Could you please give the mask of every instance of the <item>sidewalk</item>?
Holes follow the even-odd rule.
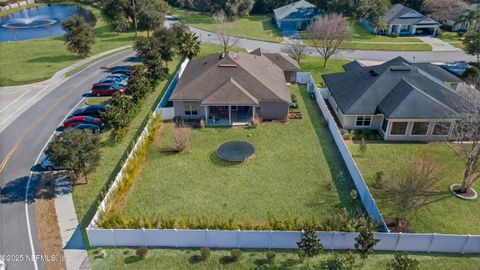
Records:
[[[85,270],[90,268],[87,251],[86,251],[74,206],[72,196],[72,186],[69,180],[64,177],[62,177],[56,180],[55,197],[55,208],[64,250],[65,262],[68,270],[78,269]]]
[[[0,132],[1,132],[20,115],[29,108],[48,94],[54,89],[63,83],[67,79],[65,74],[94,60],[109,54],[129,48],[130,46],[124,46],[119,48],[118,48],[95,55],[77,62],[76,63],[61,70],[56,73],[49,79],[45,81],[27,85],[15,86],[0,87]]]
[[[417,37],[421,40],[432,47],[432,51],[435,52],[443,51],[446,52],[461,51],[461,49],[455,47],[448,43],[441,40],[440,39],[428,36],[423,36],[425,37]]]

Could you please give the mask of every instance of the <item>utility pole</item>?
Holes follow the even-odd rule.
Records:
[[[137,0],[132,0],[133,13],[134,17],[134,24],[135,34],[135,38],[137,38],[137,21],[136,12],[136,8],[135,1]]]

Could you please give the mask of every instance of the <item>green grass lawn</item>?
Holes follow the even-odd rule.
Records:
[[[415,232],[436,233],[465,234],[480,234],[480,200],[470,201],[461,200],[451,195],[449,190],[449,186],[454,183],[460,183],[463,175],[464,166],[462,162],[451,149],[442,144],[434,143],[429,144],[376,142],[374,143],[368,143],[367,151],[365,157],[354,157],[367,183],[371,186],[375,172],[382,171],[386,174],[393,169],[406,163],[413,160],[424,157],[436,163],[443,171],[436,187],[437,194],[431,196],[435,201],[427,206],[409,214],[408,218]],[[384,217],[388,217],[394,215],[391,210],[384,206],[381,200],[377,199],[378,206]],[[357,153],[359,148],[358,144],[348,143],[350,149],[353,154]],[[371,191],[374,197],[378,194],[378,190],[372,187]],[[476,183],[475,187],[477,191],[480,190],[480,183]],[[383,181],[388,184],[388,178]]]
[[[49,38],[11,42],[0,42],[0,49],[1,53],[0,60],[0,86],[19,85],[37,82],[48,79],[56,72],[82,59],[81,58],[67,51],[65,44],[61,37],[53,37]],[[96,38],[91,54],[92,55],[130,44],[134,41],[134,35],[132,32],[122,33],[115,33],[106,19],[102,14],[100,9],[93,7],[90,5],[85,7],[93,12],[97,19],[97,22],[94,29]],[[79,4],[75,2],[64,2],[67,4]]]
[[[271,16],[251,15],[253,16],[244,16],[231,23],[232,27],[232,35],[237,37],[267,41],[274,42],[281,42],[284,40],[282,34],[272,22]],[[217,26],[212,18],[212,14],[208,13],[204,13],[178,8],[172,8],[171,13],[185,23],[197,28],[213,32],[218,30]],[[217,37],[213,36],[210,38],[214,39]]]
[[[315,57],[303,57],[300,62],[300,66],[302,71],[306,71],[311,73],[314,80],[320,85],[323,81],[321,75],[326,74],[332,73],[343,72],[344,70],[342,66],[352,61],[348,60],[345,60],[332,58],[328,60],[326,68],[323,68],[323,58]]]
[[[144,260],[138,260],[135,254],[135,249],[106,249],[107,256],[105,259],[95,258],[91,251],[89,252],[90,256],[90,264],[92,268],[96,270],[105,269],[167,269],[184,270],[197,269],[201,270],[220,269],[230,269],[234,270],[247,269],[275,269],[279,270],[288,269],[328,269],[324,266],[327,261],[333,260],[335,254],[343,254],[343,252],[323,252],[319,255],[311,259],[309,263],[305,262],[300,262],[295,251],[275,251],[276,255],[273,266],[266,264],[266,251],[252,250],[242,250],[241,258],[239,262],[231,263],[227,263],[225,259],[230,255],[228,250],[212,250],[210,258],[206,261],[198,261],[198,257],[200,253],[198,249],[150,249]],[[471,255],[421,254],[410,255],[418,261],[419,265],[418,269],[433,269],[440,270],[463,269],[477,269],[480,262],[480,257]],[[393,255],[389,253],[375,253],[362,262],[357,253],[355,269],[372,270],[383,269],[387,269],[387,263],[392,259]]]
[[[291,90],[298,98],[300,109],[303,116],[303,120],[292,120],[287,123],[266,123],[255,129],[239,128],[217,128],[193,129],[191,151],[182,154],[168,155],[161,152],[161,148],[170,144],[172,124],[164,124],[164,131],[159,142],[153,148],[120,213],[131,218],[152,217],[175,218],[217,217],[223,219],[233,218],[237,221],[249,223],[265,222],[271,217],[282,219],[311,219],[322,220],[340,206],[349,207],[348,195],[354,186],[326,127],[321,122],[321,114],[309,98],[304,86],[299,90],[298,85],[292,85]],[[219,145],[229,140],[246,140],[256,147],[256,159],[242,164],[233,165],[221,161],[215,152]]]
[[[463,37],[461,37],[456,33],[458,32],[452,32],[442,31],[441,35],[438,36],[438,38],[448,43],[449,43],[455,47],[462,49],[464,48],[464,46],[462,42],[463,41]]]

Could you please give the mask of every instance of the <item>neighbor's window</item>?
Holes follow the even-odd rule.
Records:
[[[385,118],[383,121],[382,126],[382,130],[386,133],[388,125],[388,120]]]
[[[429,124],[429,122],[414,122],[412,130],[411,135],[427,135]]]
[[[448,135],[450,130],[451,124],[451,122],[438,122],[434,124],[436,125],[435,126],[432,134],[435,135]]]
[[[407,130],[408,122],[392,122],[392,126],[391,128],[390,135],[405,135]]]
[[[188,116],[194,116],[198,115],[198,103],[196,102],[184,102],[184,107],[185,115]]]
[[[357,116],[356,121],[356,126],[359,127],[369,127],[371,125],[372,117],[373,116]]]

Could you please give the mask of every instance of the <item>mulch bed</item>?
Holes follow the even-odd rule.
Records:
[[[390,232],[399,233],[397,232],[408,233],[414,233],[414,231],[408,221],[405,219],[399,218],[401,219],[395,218],[384,218],[385,222]]]
[[[459,195],[463,196],[464,197],[473,197],[475,196],[475,192],[470,188],[465,192],[460,192],[460,189],[452,189],[452,191]]]

